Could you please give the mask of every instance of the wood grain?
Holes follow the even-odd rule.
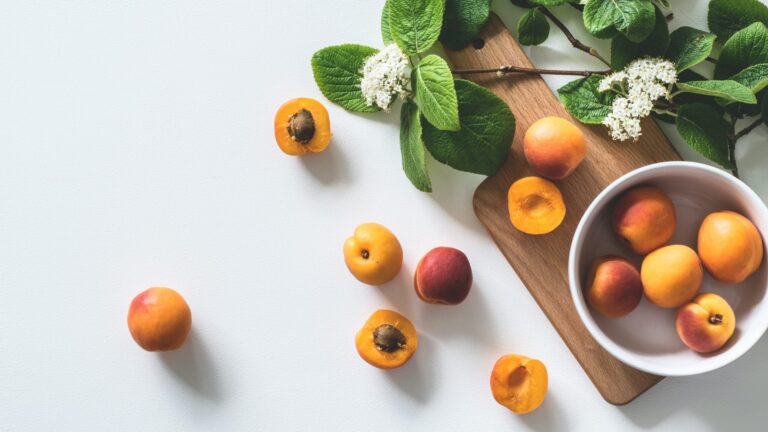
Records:
[[[573,120],[541,77],[532,75],[500,78],[493,73],[466,77],[488,88],[508,103],[516,117],[517,127],[510,157],[499,172],[481,183],[474,196],[475,212],[512,266],[605,400],[613,404],[626,404],[662,379],[634,369],[620,362],[601,348],[588,332],[578,316],[569,293],[567,267],[570,244],[576,227],[585,209],[602,189],[618,177],[638,167],[661,161],[680,160],[679,156],[652,119],[644,121],[642,139],[638,142],[613,143],[602,126],[581,126],[588,143],[588,155],[584,162],[567,180],[557,182],[566,201],[567,214],[563,224],[552,233],[544,236],[528,236],[513,228],[508,218],[507,191],[512,182],[524,176],[533,175],[524,158],[522,141],[524,133],[533,122],[545,116],[559,116]],[[470,46],[461,51],[446,53],[456,69],[497,67],[503,65],[532,66],[530,60],[499,18],[493,15],[479,37],[486,43],[480,50]]]

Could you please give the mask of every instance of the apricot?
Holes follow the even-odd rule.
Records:
[[[383,369],[391,369],[399,367],[406,363],[412,356],[418,347],[418,337],[414,326],[406,317],[394,311],[381,309],[372,314],[357,334],[355,340],[356,349],[363,360],[376,367]]]
[[[472,285],[473,277],[470,264],[465,254],[457,249],[449,247],[437,247],[428,252],[418,263],[414,277],[414,287],[419,298],[427,303],[453,305],[461,303],[468,295]]]
[[[587,151],[585,138],[579,127],[567,120],[557,117],[545,117],[532,124],[528,129],[524,137],[524,153],[527,160],[532,169],[542,176],[556,180],[564,179],[572,173],[584,159]]]
[[[544,400],[548,385],[548,374],[545,366],[542,362],[521,355],[509,354],[498,359],[493,368],[491,375],[490,383],[493,396],[498,403],[516,413],[523,414],[531,412],[538,408]]]
[[[283,152],[289,155],[300,155],[321,152],[326,149],[330,141],[331,136],[329,115],[325,107],[319,101],[309,98],[298,98],[287,101],[279,108],[274,119],[274,129],[276,141]]]
[[[640,274],[635,265],[625,259],[613,256],[606,256],[600,258],[593,263],[586,290],[586,298],[591,307],[601,314],[608,317],[619,317],[627,315],[637,307],[642,299],[643,289]]]
[[[703,278],[703,268],[697,255],[690,247],[683,245],[670,245],[658,249],[649,254],[644,258],[641,268],[641,279],[646,297],[655,305],[665,308],[677,308],[690,301],[696,294],[701,286]]]
[[[346,264],[349,270],[359,281],[371,285],[382,285],[392,280],[400,271],[403,259],[403,253],[401,245],[395,235],[385,227],[376,223],[365,223],[356,228],[353,235],[345,241],[343,249]]]
[[[668,196],[659,188],[651,186],[641,186],[629,190],[618,199],[613,212],[613,228],[616,234],[625,240],[634,252],[641,255],[647,254],[665,244],[673,237],[676,227],[676,214],[674,205]]]
[[[761,234],[752,222],[740,214],[730,211],[720,211],[709,214],[701,224],[698,235],[698,253],[705,268],[718,280],[728,283],[737,283],[741,282],[751,275],[760,267],[763,257],[763,244]]]
[[[728,303],[720,296],[710,293],[701,293],[695,299],[678,310],[676,318],[676,326],[677,332],[684,344],[693,350],[702,353],[714,352],[724,346],[734,333],[736,322],[734,312]]]
[[[540,177],[530,176],[518,180],[511,185],[508,191],[508,203],[509,215],[512,225],[522,232],[533,235],[546,234],[557,228],[564,220],[566,209],[561,192],[553,183]]]
[[[130,304],[127,321],[130,332],[137,344],[147,351],[169,351],[178,349],[185,343],[191,328],[191,312],[189,306],[181,295],[173,289],[162,287],[154,287],[146,290],[136,296]]]

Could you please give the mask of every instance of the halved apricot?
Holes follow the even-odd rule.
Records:
[[[524,233],[536,235],[549,233],[558,227],[564,220],[566,209],[561,192],[552,182],[536,176],[530,176],[518,180],[511,185],[508,192],[508,202],[509,216],[513,226]]]
[[[400,367],[408,361],[417,349],[418,343],[418,337],[414,326],[407,318],[394,311],[381,309],[371,315],[357,335],[355,341],[356,348],[361,358],[373,366],[384,369],[390,369]]]
[[[521,355],[509,354],[498,359],[492,371],[490,383],[493,396],[498,403],[516,413],[523,414],[531,412],[538,408],[544,400],[548,385],[548,376],[546,368],[542,362]]]
[[[279,108],[274,120],[274,129],[277,142],[281,150],[288,155],[300,155],[321,152],[326,149],[330,141],[331,136],[329,116],[325,107],[319,101],[309,98],[297,98],[288,101]]]

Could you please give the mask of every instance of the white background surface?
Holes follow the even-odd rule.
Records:
[[[396,115],[358,116],[328,104],[335,137],[328,152],[300,159],[283,156],[273,140],[272,121],[276,108],[289,97],[306,96],[322,99],[311,77],[308,58],[318,48],[347,41],[379,46],[379,0],[210,1],[3,1],[0,11],[0,243],[0,431],[140,431],[495,430],[763,429],[768,416],[765,404],[768,345],[763,339],[744,357],[722,370],[691,378],[666,380],[626,407],[614,407],[604,402],[472,213],[470,196],[481,179],[430,163],[435,191],[431,196],[414,190],[401,172]],[[168,354],[148,354],[133,344],[124,317],[133,295],[155,284],[171,286],[183,293],[193,309],[193,335],[183,350]],[[361,285],[345,270],[340,245],[359,223],[376,220],[393,229],[405,247],[405,267],[398,280],[380,289]],[[371,312],[384,306],[409,315],[421,333],[420,350],[404,368],[386,373],[358,359],[352,337]],[[417,259],[437,244],[464,249],[473,264],[476,282],[466,303],[454,308],[422,304],[412,291],[410,279]],[[493,402],[487,381],[495,358],[512,351],[544,360],[551,376],[547,401],[533,415],[517,416]],[[768,195],[766,128],[762,128],[738,146],[744,177],[765,199]],[[534,62],[543,67],[595,68],[600,65],[570,47],[555,28],[547,44],[530,50]],[[677,0],[673,25],[705,25],[706,1]],[[494,6],[512,28],[521,11],[500,0]],[[583,36],[575,14],[565,7],[555,11]],[[678,145],[688,159],[699,159]]]

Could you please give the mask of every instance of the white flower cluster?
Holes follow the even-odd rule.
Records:
[[[367,59],[362,69],[363,78],[360,85],[363,96],[370,107],[375,105],[384,110],[388,111],[393,101],[398,97],[404,98],[409,92],[408,87],[410,80],[411,69],[408,56],[395,44],[391,44]]]
[[[674,62],[661,58],[644,58],[633,61],[624,70],[610,74],[601,81],[598,88],[599,92],[614,91],[622,95],[614,99],[611,113],[602,121],[609,129],[613,139],[622,141],[631,139],[636,140],[642,135],[640,121],[651,113],[657,100],[663,97],[668,99],[670,87],[677,82],[677,74]]]

